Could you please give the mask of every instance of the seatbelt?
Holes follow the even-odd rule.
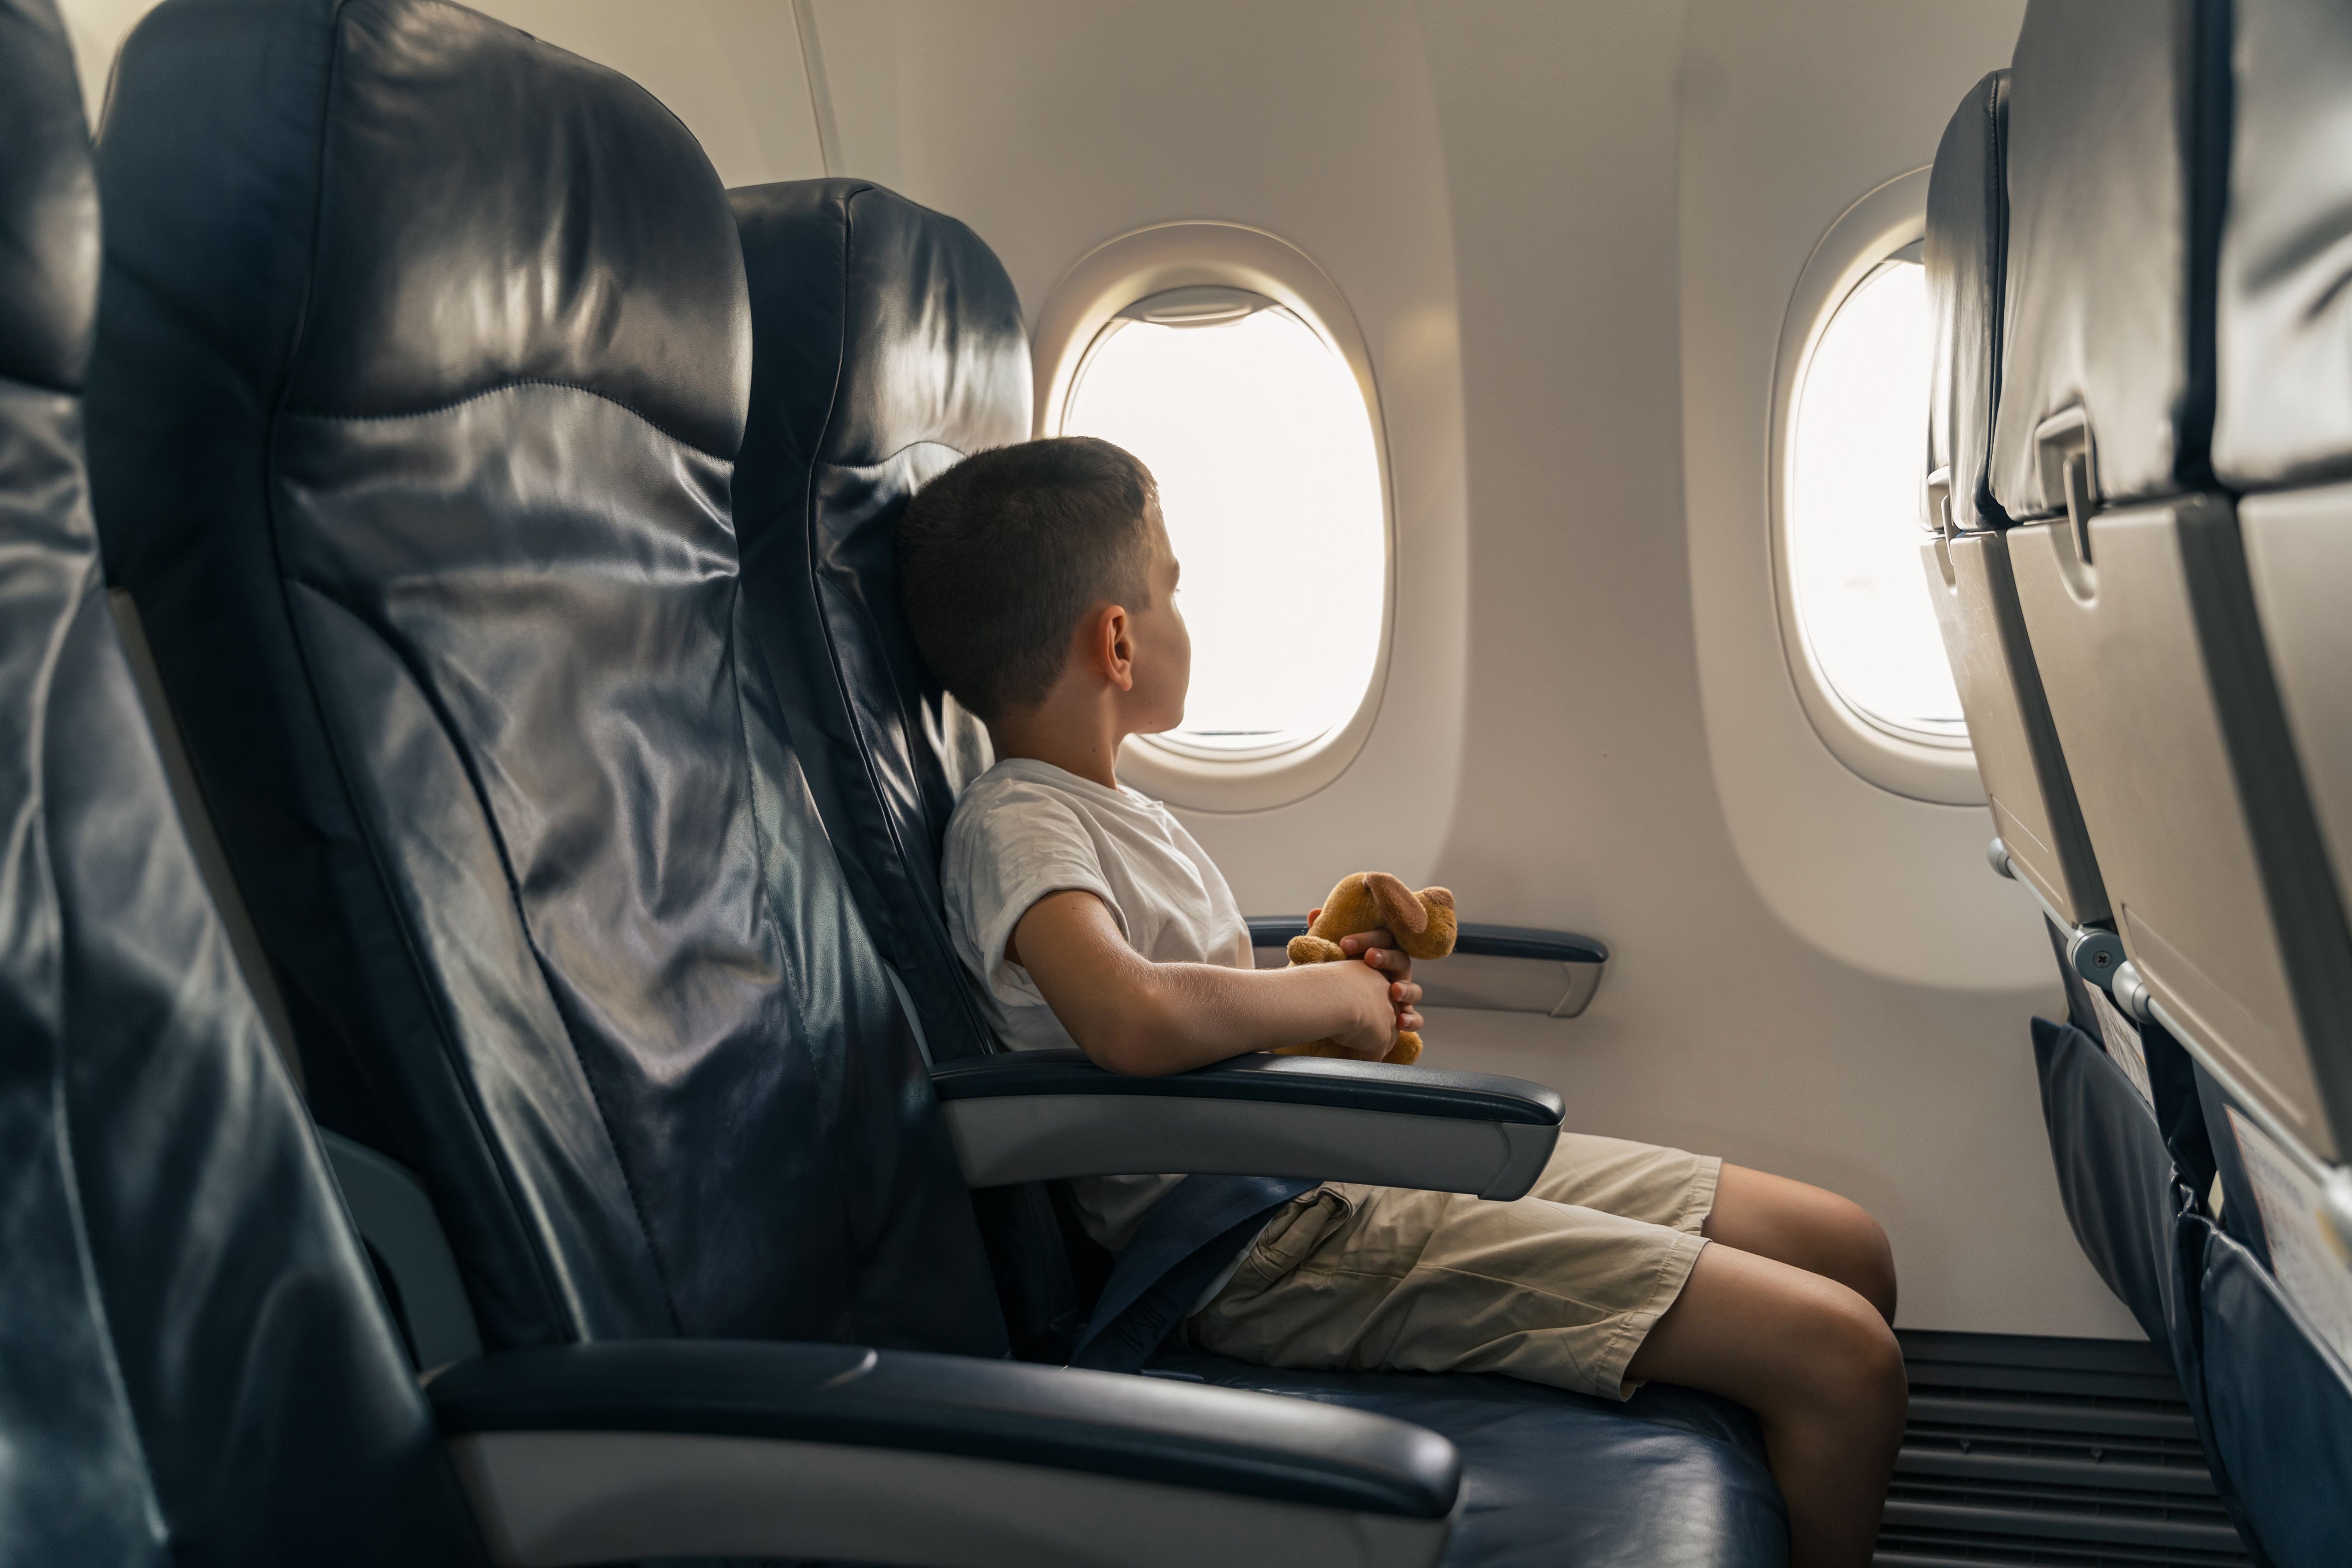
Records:
[[[1139,1372],[1201,1295],[1237,1258],[1265,1226],[1273,1210],[1321,1184],[1314,1179],[1188,1175],[1152,1205],[1118,1261],[1070,1357],[1072,1366],[1121,1373]]]

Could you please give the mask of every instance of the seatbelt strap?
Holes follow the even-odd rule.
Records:
[[[1070,1365],[1127,1373],[1139,1371],[1200,1296],[1262,1230],[1273,1210],[1321,1184],[1317,1180],[1195,1174],[1186,1177],[1152,1205],[1118,1261],[1073,1352]]]

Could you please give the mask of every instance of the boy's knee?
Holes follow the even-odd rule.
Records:
[[[1897,1302],[1897,1284],[1891,1244],[1883,1227],[1860,1205],[1841,1197],[1828,1219],[1830,1246],[1838,1260],[1832,1275],[1869,1302],[1885,1323],[1892,1323]]]
[[[1854,1417],[1865,1419],[1892,1415],[1898,1420],[1907,1400],[1907,1377],[1901,1344],[1875,1305],[1851,1289],[1839,1289],[1822,1304],[1822,1389],[1832,1402]]]

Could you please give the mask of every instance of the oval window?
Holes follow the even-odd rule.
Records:
[[[1060,424],[1061,434],[1096,436],[1132,451],[1156,476],[1171,541],[1183,568],[1181,604],[1194,642],[1191,692],[1182,727],[1150,741],[1190,755],[1236,760],[1266,757],[1309,744],[1355,716],[1376,673],[1385,606],[1388,539],[1381,474],[1367,403],[1346,360],[1297,314],[1265,296],[1228,288],[1189,288],[1151,295],[1123,310],[1093,339],[1076,374]]]
[[[1806,363],[1790,432],[1790,485],[1786,532],[1790,579],[1802,635],[1824,679],[1850,709],[1870,723],[1905,737],[1950,744],[1966,739],[1961,710],[1922,566],[1918,464],[1928,416],[1931,333],[1923,265],[1902,255],[1880,263],[1838,304]]]

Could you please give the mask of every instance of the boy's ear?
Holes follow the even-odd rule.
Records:
[[[1097,612],[1088,638],[1090,657],[1104,678],[1123,691],[1131,690],[1134,683],[1131,623],[1125,607],[1112,604]]]

